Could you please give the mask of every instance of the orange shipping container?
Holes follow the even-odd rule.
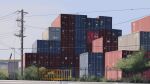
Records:
[[[139,20],[135,21],[131,23],[132,27],[132,33],[142,31],[146,31],[150,32],[150,16],[147,16]]]

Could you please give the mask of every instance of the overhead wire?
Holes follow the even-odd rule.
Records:
[[[127,11],[131,11],[144,10],[150,10],[150,8],[131,8],[127,9],[117,9],[113,10],[115,9],[111,10],[108,10],[96,11],[83,12],[79,12],[82,13],[88,13],[86,14],[91,13],[104,12],[114,12]]]
[[[150,16],[150,14],[146,14],[148,15],[145,15],[131,19],[121,22],[114,24],[112,25],[114,26],[126,23],[139,19],[144,18],[142,17]]]
[[[29,28],[40,29],[45,30],[49,27],[45,28],[47,27],[41,27],[28,25],[25,25],[25,27],[31,27]]]
[[[87,14],[91,13],[104,12],[116,12],[127,11],[131,11],[144,10],[150,10],[150,8],[131,8],[127,9],[118,9],[108,10],[94,11],[89,11],[85,12],[87,11],[83,12],[76,12],[81,14],[82,13],[86,13]],[[25,17],[30,17],[41,16],[45,16],[58,15],[58,13],[54,13],[52,14],[40,14],[27,16]],[[75,14],[76,14],[76,13],[75,12]]]
[[[16,11],[11,13],[0,17],[0,20],[2,20],[10,17],[11,16],[16,14],[18,12]]]

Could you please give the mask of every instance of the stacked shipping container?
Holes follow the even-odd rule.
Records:
[[[75,30],[74,28],[75,32],[75,54],[78,55],[82,53],[87,51],[86,40],[86,29],[87,25],[86,22],[87,16],[85,15],[75,15]]]
[[[132,33],[143,31],[145,31],[150,32],[150,16],[147,16],[139,20],[132,22]]]
[[[92,52],[98,52],[96,51],[103,52],[107,52],[111,51],[118,50],[118,36],[121,36],[122,35],[122,31],[120,30],[118,30],[114,29],[110,30],[101,29],[98,34],[97,36],[95,33],[95,36],[94,35],[91,35],[91,37],[89,41],[89,43],[92,41],[93,41],[92,44],[93,45],[92,48]],[[101,37],[102,38],[99,38],[97,37]],[[98,49],[99,50],[96,49],[97,47]],[[95,39],[94,37],[95,37],[96,37]],[[93,39],[92,38],[91,40],[92,37]]]
[[[80,54],[80,69],[79,67],[80,71],[80,77],[85,77],[83,76],[89,77],[94,76],[98,77],[102,77],[103,75],[103,56],[104,58],[103,53],[87,53],[89,52]]]
[[[117,39],[119,40],[118,43],[118,47],[119,45],[118,50],[130,50],[137,51],[141,49],[144,49],[146,51],[150,51],[150,32],[136,32],[138,33],[133,33],[128,35],[122,36],[121,36]]]
[[[56,67],[59,68],[57,67],[71,68],[72,70],[72,76],[74,77],[78,77],[79,75],[79,55],[82,53],[89,51],[91,52],[92,46],[92,41],[101,37],[105,38],[107,35],[107,38],[112,38],[113,35],[115,38],[115,40],[112,40],[111,39],[112,43],[117,41],[117,37],[121,35],[121,30],[112,30],[112,17],[100,16],[97,18],[87,18],[87,16],[85,15],[78,15],[66,14],[62,14],[56,18],[52,23],[51,26],[53,27],[48,28],[48,30],[43,33],[43,40],[39,40],[34,43],[33,46],[33,52],[35,53],[26,53],[25,56],[27,62],[25,62],[26,67],[32,65],[35,61],[33,60],[39,61],[44,59],[40,59],[39,56],[43,56],[45,59],[47,56],[51,56],[49,58],[53,59],[54,60],[59,60],[58,64],[56,61]],[[105,57],[101,58],[98,58],[97,56],[98,54],[97,53],[93,54],[95,53],[90,54],[89,52],[89,59],[92,55],[93,61],[91,58],[91,61],[89,60],[91,63],[97,59],[102,60]],[[41,64],[43,64],[42,66],[49,68],[53,67],[45,62],[48,62],[53,65],[55,61],[47,60],[48,61],[44,60],[46,61]],[[99,61],[97,60],[96,63],[93,63],[93,66],[97,66],[98,62],[101,62],[102,65],[100,65],[101,69],[101,71],[104,71],[104,65],[104,61]],[[94,74],[90,68],[92,69],[94,67],[89,67],[90,73],[98,76],[98,74]],[[105,50],[103,47],[104,51],[102,52],[108,51],[106,50],[110,51],[111,49],[107,50],[109,49]],[[103,75],[102,74],[102,72],[100,72],[99,76]],[[106,40],[108,39],[104,40],[102,41],[104,42],[108,41]],[[111,44],[115,46],[117,44]],[[48,55],[46,54],[44,53],[48,53]],[[109,46],[109,45],[110,44],[106,45]],[[117,50],[115,49],[113,49],[113,50]],[[101,55],[101,54],[98,55],[102,56]]]
[[[56,54],[44,53],[25,53],[24,62],[25,60],[25,68],[29,66],[34,65],[40,67],[44,67],[49,69],[50,67],[50,69],[52,68],[56,69],[54,68],[58,69],[56,68],[61,68],[61,63],[60,62],[61,58],[60,60],[60,54]]]
[[[61,35],[60,31],[61,33],[61,28],[57,27],[49,27],[47,30],[42,33],[42,39],[45,40],[55,40],[60,41],[61,40],[60,37],[61,39],[60,33]]]
[[[122,78],[123,72],[122,71],[115,68],[118,61],[124,57],[126,57],[128,55],[133,53],[133,51],[113,51],[109,52],[106,52],[105,55],[105,78],[108,80],[120,80]]]
[[[58,53],[56,54],[60,53],[60,41],[58,41],[50,40],[52,41],[48,40],[37,40],[33,45],[32,49],[33,48],[32,52],[35,53]]]
[[[122,50],[124,51],[118,51],[106,52],[105,55],[105,78],[108,80],[119,80],[127,75],[124,75],[127,73],[123,72],[120,70],[116,68],[115,67],[117,63],[120,59],[128,57],[126,56],[129,55],[135,52],[136,51],[128,51]],[[144,79],[148,79],[149,81],[150,77],[150,69],[143,71],[141,74]],[[146,52],[145,55],[146,58],[150,58],[150,53],[148,52]]]

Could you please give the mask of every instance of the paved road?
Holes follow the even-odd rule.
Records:
[[[120,83],[115,83],[113,82],[114,83],[108,82],[110,83],[102,82],[78,82],[64,81],[32,81],[18,80],[0,80],[0,84],[120,84]],[[128,83],[122,83],[121,84],[126,84]],[[130,82],[130,84],[131,84],[131,83]]]

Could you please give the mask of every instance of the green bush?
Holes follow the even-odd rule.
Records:
[[[0,73],[0,80],[4,80],[8,79],[8,77],[5,73],[1,72]]]
[[[23,79],[28,80],[38,80],[39,79],[38,74],[38,68],[34,66],[29,66],[31,67],[27,67],[24,71],[24,73],[23,77],[24,75]]]

